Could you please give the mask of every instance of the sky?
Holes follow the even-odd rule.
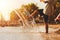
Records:
[[[42,2],[39,1],[41,0],[0,0],[0,13],[1,11],[4,17],[5,15],[5,19],[8,20],[9,16],[9,13],[13,10],[21,7],[22,4],[35,3],[40,9],[44,9],[45,8],[45,4]]]

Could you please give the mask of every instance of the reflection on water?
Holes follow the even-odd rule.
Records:
[[[48,34],[44,33],[32,32],[0,32],[0,40],[60,40],[60,35],[53,33]]]
[[[57,30],[58,29],[49,28],[49,30],[50,30],[48,34],[45,33],[45,27],[43,26],[39,26],[38,28],[38,26],[30,28],[24,28],[21,26],[19,27],[0,27],[0,40],[60,40],[60,35],[52,32]]]
[[[15,33],[14,31],[14,33],[10,33],[6,32],[7,33],[3,32],[5,33],[0,33],[0,40],[44,40],[44,38],[38,33],[18,33],[20,32]]]

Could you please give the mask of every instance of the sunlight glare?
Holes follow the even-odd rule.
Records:
[[[8,15],[9,10],[7,10],[8,4],[6,0],[0,0],[0,11],[1,11],[3,16],[5,20],[9,20],[9,13]]]

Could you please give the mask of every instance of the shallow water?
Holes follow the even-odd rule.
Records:
[[[45,32],[45,27],[43,26],[39,26],[29,27],[25,27],[21,26],[19,27],[0,27],[0,32]],[[57,31],[59,29],[49,28],[49,33],[52,32]]]
[[[58,35],[54,33],[51,33],[56,30],[57,29],[49,28],[50,32],[49,30],[50,33],[48,34],[45,33],[45,27],[43,26],[44,27],[40,26],[42,27],[37,27],[27,28],[23,28],[22,26],[20,27],[0,27],[0,40],[60,40],[60,35]]]

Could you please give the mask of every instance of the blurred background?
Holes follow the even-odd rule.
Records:
[[[8,0],[7,2],[6,0],[2,0],[0,2],[1,5],[0,5],[0,26],[19,26],[24,24],[22,24],[23,23],[20,16],[21,16],[21,14],[25,17],[25,19],[29,20],[27,18],[29,15],[32,14],[34,11],[38,9],[39,10],[39,9],[45,9],[48,6],[47,4],[43,3],[43,1],[46,1],[46,0],[33,0],[31,1],[31,0],[26,0],[26,1],[25,0]],[[51,2],[54,2],[54,4],[53,4],[55,8],[54,9],[52,12],[54,12],[47,15],[51,15],[49,16],[49,22],[50,24],[59,24],[60,23],[60,0],[55,0]],[[38,24],[38,23],[44,23],[43,17],[40,16],[39,14],[38,15],[34,15],[33,19],[31,19],[32,20],[34,19],[35,23]],[[19,12],[19,11],[21,11]],[[54,1],[55,1],[55,2]],[[47,6],[46,6],[47,5]]]

